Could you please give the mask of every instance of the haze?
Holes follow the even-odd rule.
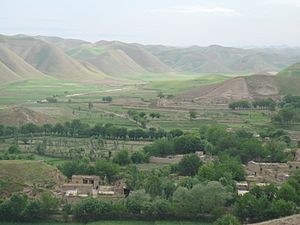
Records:
[[[0,0],[0,33],[10,35],[19,34],[60,36],[95,41],[103,39],[108,40],[119,40],[127,42],[136,42],[146,44],[160,44],[178,46],[205,45],[218,44],[228,46],[300,46],[300,0],[254,0],[250,1],[240,0],[214,0],[210,1],[192,0],[154,0],[150,1],[142,0],[112,0],[108,1],[98,0],[82,0],[78,1],[70,0],[46,0],[42,1],[28,0],[19,1],[13,0]]]

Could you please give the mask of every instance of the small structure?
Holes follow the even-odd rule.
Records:
[[[94,176],[78,175],[74,175],[73,174],[71,183],[76,184],[90,184],[92,185],[94,189],[98,189],[100,184],[100,177],[98,176]]]
[[[64,197],[68,203],[75,202],[79,200],[84,197],[104,198],[111,200],[117,200],[126,197],[130,192],[127,188],[125,183],[121,180],[116,182],[114,186],[103,185],[104,183],[99,176],[74,175],[73,175],[70,183],[66,183],[61,186],[61,191]]]
[[[249,192],[249,183],[247,182],[237,182],[236,184],[238,195],[242,195],[241,196]]]
[[[247,166],[247,171],[248,175],[247,180],[249,181],[261,183],[282,183],[287,180],[293,171],[300,168],[300,162],[292,161],[294,162],[280,163],[262,163],[251,161],[250,161]]]

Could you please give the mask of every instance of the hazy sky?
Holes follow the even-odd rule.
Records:
[[[13,34],[48,35],[83,39],[91,41],[102,40],[117,40],[150,44],[162,44],[178,46],[200,45],[205,46],[213,44],[219,44],[229,46],[264,45],[281,45],[300,46],[300,0],[0,0],[0,34]]]

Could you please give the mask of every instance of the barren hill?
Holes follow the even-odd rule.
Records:
[[[115,41],[100,41],[94,44],[85,44],[70,50],[66,52],[71,56],[75,58],[84,62],[88,62],[92,64],[100,70],[110,75],[135,74],[140,74],[148,72],[160,73],[167,72],[171,71],[171,69],[163,63],[156,57],[138,45],[134,44],[129,44],[121,42]]]
[[[31,195],[32,190],[35,189],[44,190],[42,189],[53,190],[58,189],[59,185],[65,181],[65,178],[58,169],[40,161],[11,160],[2,160],[0,164],[0,177],[1,189],[0,196],[7,196],[15,192],[23,191]]]
[[[209,85],[197,88],[188,92],[178,95],[177,99],[193,100],[198,102],[211,103],[227,103],[234,100],[251,100],[261,98],[266,98],[270,97],[274,98],[278,98],[280,91],[280,86],[276,76],[262,75],[254,75],[252,76],[242,77],[238,77],[227,80],[221,83]]]
[[[87,61],[99,69],[107,74],[111,75],[130,74],[141,74],[146,72],[146,70],[139,65],[123,51],[118,49],[113,49],[105,52],[99,55],[88,60]]]
[[[27,108],[16,106],[12,107],[8,107],[2,108],[0,110],[0,124],[11,125],[17,126],[29,123],[42,124],[55,122],[51,118],[44,114],[36,112]]]
[[[3,83],[17,81],[28,79],[36,79],[44,77],[44,74],[39,71],[26,62],[20,57],[12,51],[3,45],[0,44],[0,79],[1,83]]]
[[[187,48],[175,48],[160,46],[145,46],[146,49],[166,64],[175,70],[183,72],[204,73],[248,73],[277,72],[290,65],[300,60],[300,49],[247,49],[227,47],[212,45],[214,46],[204,47],[194,46]]]
[[[44,73],[58,78],[65,79],[100,79],[104,77],[104,73],[97,71],[97,72],[89,70],[89,69],[74,59],[70,57],[66,54],[60,49],[49,43],[36,38],[28,37],[6,37],[1,39],[0,42],[8,48],[19,56],[23,58],[27,63],[34,67],[38,70]]]

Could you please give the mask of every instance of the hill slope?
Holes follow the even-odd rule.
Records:
[[[264,98],[268,98],[279,99],[280,96],[289,94],[294,95],[300,95],[300,76],[285,76],[263,75],[254,75],[248,76],[236,77],[219,83],[202,86],[200,86],[184,93],[178,95],[176,98],[178,101],[187,100],[192,100],[205,103],[218,103],[225,104],[237,100],[251,100]]]
[[[39,71],[26,62],[20,57],[12,51],[3,45],[0,44],[0,81],[4,83],[9,82],[18,81],[28,79],[34,79],[43,78],[44,74]]]
[[[300,77],[300,62],[295,64],[294,64],[291,66],[282,71],[277,75],[279,76],[289,76]]]
[[[141,74],[147,72],[146,70],[139,65],[123,51],[118,49],[113,49],[105,52],[97,56],[87,60],[90,63],[99,69],[107,74],[111,75],[132,74]]]
[[[80,63],[66,54],[60,49],[49,43],[41,40],[30,37],[18,37],[6,37],[1,39],[0,42],[1,43],[21,57],[29,64],[34,67],[38,70],[44,73],[58,78],[65,79],[77,79],[81,80],[94,79],[100,79],[106,76],[101,71],[95,71],[91,70]]]
[[[145,46],[146,49],[166,64],[177,71],[199,73],[251,73],[274,72],[279,71],[288,66],[300,60],[300,50],[298,49],[253,49],[246,49],[227,47],[212,45],[214,46],[204,47],[194,46],[187,48],[176,48],[160,46]]]
[[[12,160],[11,160],[2,160],[0,164],[0,183],[1,189],[0,196],[10,195],[12,193],[22,191],[30,192],[33,188],[50,189],[54,190],[56,188],[64,181],[64,177],[59,170],[43,162],[39,161]]]
[[[41,124],[52,123],[55,121],[52,119],[44,114],[36,112],[27,108],[13,106],[15,107],[5,107],[0,109],[0,124],[10,125],[19,126],[28,123]]]
[[[114,75],[115,76],[125,74],[141,74],[149,72],[154,73],[162,73],[172,71],[168,66],[163,63],[156,57],[138,45],[134,44],[129,44],[121,42],[113,41],[100,41],[94,44],[85,44],[73,49],[66,52],[73,57],[84,62],[88,62],[92,64],[100,70],[110,75]]]

